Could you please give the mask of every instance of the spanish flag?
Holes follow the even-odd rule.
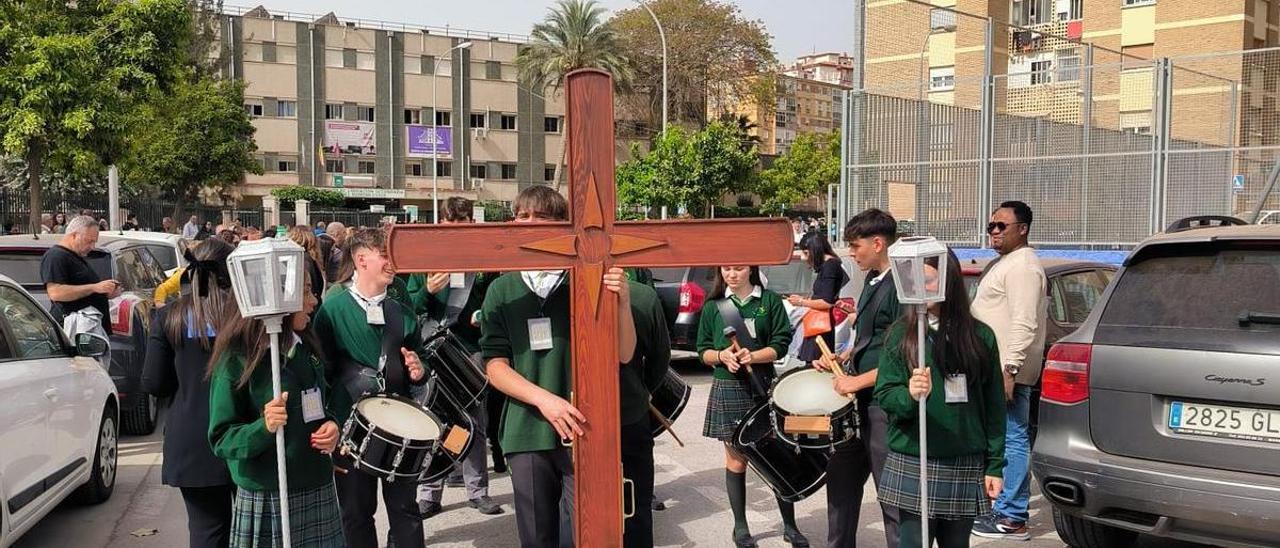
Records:
[[[319,165],[324,166],[326,161],[324,154],[324,146],[318,146],[318,152],[317,156]]]

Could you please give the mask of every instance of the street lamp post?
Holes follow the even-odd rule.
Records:
[[[438,99],[436,82],[439,62],[448,57],[454,50],[466,49],[472,46],[472,41],[466,41],[453,46],[440,57],[434,60],[432,68],[432,102],[431,139],[433,143],[432,150],[432,166],[433,178],[432,182],[433,224],[439,224],[438,175],[439,168],[438,153],[440,142],[438,138]],[[460,75],[452,75],[456,78]]]
[[[662,128],[664,135],[667,129],[668,119],[668,95],[667,62],[667,48],[664,30],[655,13],[641,0],[635,1],[650,15],[658,29],[660,37],[662,52],[662,118],[663,124]]]

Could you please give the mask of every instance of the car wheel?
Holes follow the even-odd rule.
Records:
[[[137,399],[132,408],[125,411],[122,417],[122,432],[131,435],[144,435],[151,434],[156,428],[159,407],[157,398],[151,394]]]
[[[104,412],[99,431],[90,478],[87,483],[76,490],[73,496],[78,502],[85,504],[99,504],[109,499],[114,489],[117,471],[118,453],[118,441],[117,414],[114,405],[108,404]]]
[[[1053,514],[1055,528],[1061,540],[1068,545],[1074,548],[1116,548],[1132,546],[1136,539],[1137,533],[1089,521],[1082,518],[1065,513],[1054,507]]]

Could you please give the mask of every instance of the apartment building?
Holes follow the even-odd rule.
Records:
[[[783,71],[785,75],[807,80],[814,80],[840,86],[848,87],[853,86],[854,58],[846,54],[831,52],[824,52],[799,57]]]
[[[279,13],[260,7],[248,11],[226,10],[220,32],[226,56],[225,72],[246,82],[245,106],[257,131],[255,137],[265,174],[248,176],[240,189],[241,199],[249,204],[279,186],[304,185],[340,190],[351,200],[417,206],[426,214],[430,210],[433,190],[438,188],[440,200],[457,195],[476,200],[511,201],[524,186],[552,181],[563,147],[564,111],[562,95],[521,85],[514,61],[523,36],[345,19],[330,14],[319,18]]]
[[[761,154],[774,156],[784,154],[799,135],[807,133],[824,133],[839,132],[842,118],[841,107],[841,93],[849,87],[821,81],[780,74],[775,76],[775,104],[761,105],[750,99],[731,100],[726,105],[708,105],[709,117],[714,119],[726,113],[738,116],[746,116],[755,126],[748,133],[759,138],[759,150]]]

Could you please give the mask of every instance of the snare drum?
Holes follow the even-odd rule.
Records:
[[[388,481],[403,480],[417,481],[424,471],[426,462],[444,431],[443,425],[435,414],[412,400],[391,394],[374,394],[362,398],[354,406],[341,434],[341,447],[356,469]]]
[[[822,488],[826,480],[826,470],[830,452],[826,449],[803,448],[781,440],[772,425],[772,411],[769,403],[763,403],[749,412],[736,429],[732,439],[735,449],[744,456],[750,466],[770,487],[780,499],[789,502],[798,502]]]
[[[469,409],[481,402],[488,384],[488,380],[481,366],[472,356],[453,333],[445,330],[436,334],[425,346],[426,355],[423,360],[437,376],[440,387],[446,392],[464,409]]]
[[[857,438],[859,422],[856,398],[842,396],[833,389],[833,373],[809,368],[798,368],[790,371],[780,376],[771,388],[770,399],[774,414],[774,423],[780,437],[784,440],[805,448],[825,448],[839,446]],[[789,432],[788,422],[816,421],[820,424],[829,422],[829,427],[821,431]]]
[[[673,370],[669,368],[662,381],[653,391],[651,395],[651,405],[669,422],[674,423],[686,406],[692,394],[692,388]],[[654,419],[652,429],[652,436],[657,439],[665,429],[661,423]]]

